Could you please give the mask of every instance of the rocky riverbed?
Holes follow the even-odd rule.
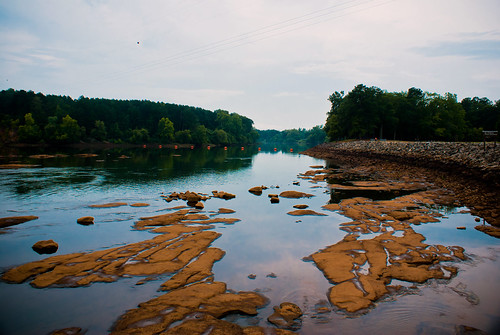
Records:
[[[500,195],[498,191],[500,187],[500,145],[492,143],[486,143],[486,148],[480,143],[428,142],[376,141],[342,141],[322,144],[308,150],[303,153],[313,157],[332,160],[337,164],[350,167],[363,165],[369,169],[365,173],[387,179],[421,178],[447,190],[451,192],[456,205],[466,206],[470,208],[471,213],[484,219],[488,231],[493,235],[500,236],[496,227],[500,227]]]

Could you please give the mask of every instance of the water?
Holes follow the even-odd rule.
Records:
[[[475,222],[471,215],[463,212],[466,208],[442,210],[445,217],[438,223],[428,223],[413,228],[426,237],[427,244],[459,245],[465,247],[470,260],[459,264],[459,274],[449,282],[435,281],[409,288],[406,292],[385,298],[367,312],[352,316],[332,308],[327,301],[327,292],[331,286],[314,264],[302,259],[342,239],[346,233],[339,229],[339,224],[351,220],[334,212],[322,211],[321,206],[332,200],[325,183],[313,184],[296,177],[309,169],[311,165],[327,165],[324,161],[285,151],[259,151],[255,148],[204,149],[139,149],[99,151],[95,157],[76,157],[77,152],[64,152],[68,157],[40,159],[28,157],[34,152],[15,152],[19,157],[4,157],[0,162],[16,161],[40,165],[34,168],[0,169],[0,217],[23,215],[38,215],[39,219],[0,230],[0,270],[47,257],[34,252],[31,247],[36,241],[53,239],[60,245],[57,254],[93,251],[149,239],[155,235],[147,231],[136,231],[130,228],[140,217],[162,214],[167,208],[185,204],[181,202],[166,203],[161,197],[162,193],[192,191],[211,194],[214,189],[235,194],[236,198],[228,201],[212,198],[205,203],[205,212],[223,207],[235,210],[230,216],[242,219],[233,225],[216,225],[215,230],[223,234],[212,245],[226,251],[225,257],[214,265],[215,280],[227,283],[228,288],[235,291],[258,291],[270,299],[270,304],[262,309],[257,317],[227,316],[227,320],[243,325],[252,324],[270,326],[265,319],[272,313],[272,307],[286,301],[295,302],[305,313],[299,334],[356,334],[368,331],[374,334],[396,333],[413,334],[425,333],[454,334],[456,326],[462,324],[493,332],[500,323],[500,295],[497,290],[500,279],[499,241],[473,229]],[[104,334],[122,313],[160,294],[157,289],[168,277],[160,277],[143,285],[134,285],[140,278],[123,278],[113,283],[95,283],[88,287],[35,289],[27,283],[19,284],[0,283],[0,334],[20,334],[47,333],[56,329],[77,326],[88,330],[87,334]],[[310,199],[281,199],[279,204],[271,204],[266,194],[294,190],[314,194]],[[287,215],[294,204],[308,204],[310,209],[329,215],[298,217]],[[149,207],[88,208],[89,204],[149,202]],[[81,226],[76,223],[77,218],[90,215],[96,218],[95,225]],[[249,193],[248,188],[262,185],[270,187],[260,197]],[[328,313],[317,313],[317,306],[334,310]],[[457,230],[456,226],[467,226],[467,231]],[[248,274],[256,274],[256,279],[249,279]]]

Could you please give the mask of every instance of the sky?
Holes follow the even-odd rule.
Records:
[[[329,95],[336,91],[349,92],[358,84],[377,87],[390,92],[406,91],[411,87],[441,94],[454,93],[460,100],[466,97],[486,97],[493,101],[500,99],[500,0],[310,0],[107,0],[0,0],[0,90],[12,89],[78,97],[151,100],[199,107],[211,110],[222,109],[249,117],[257,129],[274,129],[309,128],[324,124],[330,107]]]

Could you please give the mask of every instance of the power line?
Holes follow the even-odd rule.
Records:
[[[179,52],[162,59],[137,66],[129,70],[115,73],[104,77],[102,81],[114,80],[133,73],[140,73],[165,67],[172,66],[217,53],[278,36],[302,29],[328,21],[353,14],[354,13],[381,6],[396,0],[379,2],[372,0],[350,0],[299,16],[266,26],[228,38],[217,41],[195,48]],[[366,5],[375,2],[372,6],[368,6],[362,7],[357,10],[345,12],[350,9]],[[333,17],[331,16],[335,14],[339,14]]]

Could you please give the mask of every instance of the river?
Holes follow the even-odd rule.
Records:
[[[4,272],[15,266],[47,258],[34,252],[31,247],[36,241],[53,239],[60,245],[56,255],[103,250],[150,239],[155,236],[151,231],[133,229],[133,225],[142,217],[149,217],[172,211],[172,207],[186,204],[181,199],[166,203],[164,196],[174,192],[191,191],[211,195],[214,190],[229,192],[237,196],[230,200],[212,198],[204,202],[202,213],[210,214],[223,207],[236,211],[230,216],[241,220],[232,224],[215,224],[214,230],[222,235],[210,245],[225,251],[224,257],[213,265],[214,280],[226,283],[231,291],[255,291],[271,300],[256,316],[228,315],[223,319],[243,326],[254,325],[272,327],[266,320],[276,306],[286,301],[298,304],[304,314],[293,330],[302,334],[357,334],[369,332],[373,334],[455,334],[462,324],[494,334],[500,324],[500,245],[498,240],[474,229],[475,219],[465,208],[443,207],[435,209],[442,215],[438,222],[426,223],[412,228],[426,237],[425,243],[464,247],[467,260],[455,262],[459,273],[450,280],[432,279],[420,284],[392,281],[407,288],[377,300],[374,305],[357,313],[347,313],[328,302],[328,292],[332,285],[308,256],[342,240],[346,234],[340,224],[351,220],[337,211],[328,211],[321,208],[334,198],[326,182],[314,183],[299,177],[313,166],[335,167],[335,162],[328,162],[285,150],[231,147],[225,148],[168,149],[164,148],[114,149],[94,152],[89,156],[77,151],[51,152],[45,159],[28,150],[5,153],[0,160],[2,164],[15,162],[35,165],[16,169],[0,169],[0,217],[36,215],[39,219],[0,229],[0,271]],[[27,282],[19,284],[0,282],[0,334],[44,334],[59,329],[77,326],[92,334],[106,334],[120,316],[140,303],[162,295],[158,288],[170,275],[162,274],[140,285],[135,284],[143,277],[125,276],[112,283],[93,283],[89,286],[34,288]],[[308,193],[313,197],[298,199],[280,198],[279,203],[271,203],[268,194],[278,194],[288,189]],[[324,216],[293,216],[288,214],[296,204],[304,204]],[[77,225],[77,219],[85,216],[95,216],[95,225]],[[115,202],[127,203],[124,207],[94,208],[88,206]],[[268,186],[261,196],[247,192],[252,186]],[[146,207],[129,206],[136,203],[148,203]]]

